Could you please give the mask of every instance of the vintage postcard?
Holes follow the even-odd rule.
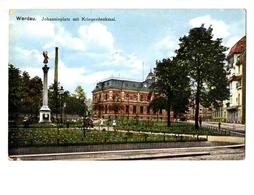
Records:
[[[8,142],[9,160],[159,160],[243,160],[245,156],[246,82],[246,11],[241,9],[56,9],[9,9],[9,52],[8,75],[9,82],[8,95]]]

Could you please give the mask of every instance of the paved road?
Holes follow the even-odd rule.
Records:
[[[172,148],[150,149],[131,150],[111,151],[88,152],[70,153],[47,154],[33,155],[24,155],[12,156],[12,159],[23,160],[145,160],[152,159],[185,160],[236,160],[244,159],[245,155],[245,146],[243,143],[238,145],[219,146],[205,147],[200,147],[178,148]]]
[[[209,155],[191,156],[180,157],[172,158],[168,158],[168,160],[244,160],[245,158],[245,153],[244,148],[241,148],[233,149],[228,148],[226,149],[211,150]],[[166,157],[165,159],[167,159]]]

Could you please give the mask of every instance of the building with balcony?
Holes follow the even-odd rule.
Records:
[[[167,120],[167,114],[164,109],[154,112],[153,109],[149,108],[149,104],[155,96],[150,92],[150,87],[153,82],[153,75],[151,71],[143,82],[112,77],[100,82],[98,82],[95,88],[92,92],[93,96],[93,118],[120,118],[118,117],[126,118],[133,118],[141,120]],[[171,119],[173,122],[173,111],[171,114]]]
[[[224,101],[222,107],[217,108],[213,115],[213,118],[222,121],[234,123],[245,123],[245,100],[246,92],[245,88],[246,84],[246,70],[245,72],[246,64],[246,36],[244,36],[231,48],[227,57],[227,66],[226,68],[229,73],[228,77],[230,93],[230,97],[229,100]]]
[[[229,122],[244,123],[245,121],[245,65],[246,67],[245,59],[244,55],[246,55],[246,36],[245,36],[239,40],[231,49],[227,57],[228,63],[229,76],[228,77],[229,81],[230,95],[230,99],[226,103],[227,117],[227,121]]]

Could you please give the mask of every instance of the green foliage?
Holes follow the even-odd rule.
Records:
[[[9,76],[9,95],[8,100],[9,110],[9,120],[14,120],[21,111],[22,100],[23,96],[22,82],[22,78],[20,74],[20,70],[13,65],[11,64],[9,64],[8,72]]]
[[[65,113],[68,114],[76,114],[80,116],[84,116],[85,112],[87,111],[87,107],[84,101],[82,100],[84,99],[78,99],[77,97],[73,96],[72,96],[67,93],[66,97],[65,95],[65,100],[64,100],[66,103]]]
[[[32,115],[36,118],[39,113],[39,110],[41,106],[42,98],[42,93],[43,85],[41,80],[39,77],[35,77],[31,79],[28,77],[27,76],[29,76],[28,73],[25,74],[27,74],[24,78],[24,72],[23,74],[23,82],[24,96],[23,100],[22,111],[24,114],[28,114],[28,113]]]
[[[122,130],[132,131],[153,132],[161,133],[182,134],[188,134],[197,135],[195,134],[204,135],[229,135],[228,132],[216,130],[217,129],[210,129],[205,127],[199,128],[201,129],[197,132],[195,128],[195,125],[187,122],[175,122],[169,127],[167,127],[165,122],[151,121],[139,121],[137,124],[137,121],[133,119],[125,120],[127,119],[121,119],[117,121],[117,129]]]
[[[199,104],[202,104],[205,108],[212,104],[216,104],[217,101],[221,101],[227,99],[229,96],[229,90],[227,86],[226,70],[224,69],[225,55],[226,47],[222,46],[222,39],[213,39],[212,26],[207,29],[202,25],[201,27],[191,29],[188,36],[185,36],[179,39],[180,43],[180,48],[176,51],[179,62],[188,70],[188,74],[193,82],[192,90],[195,95],[195,106],[196,104],[195,123],[196,129],[198,129]]]
[[[59,129],[51,127],[43,128],[16,129],[9,129],[9,147],[11,148],[15,147],[36,146],[52,146],[58,144],[58,137],[59,139],[59,145],[67,145],[100,144],[108,144],[131,143],[156,142],[165,142],[192,141],[196,141],[196,139],[191,137],[185,137],[180,140],[176,136],[162,135],[156,135],[140,133],[117,132],[105,131],[87,130],[84,137],[83,130],[76,128],[63,128]]]
[[[172,59],[168,58],[161,61],[156,61],[155,76],[155,83],[152,85],[153,91],[159,93],[161,97],[156,100],[151,105],[155,108],[166,108],[168,117],[167,121],[168,121],[167,125],[170,126],[170,112],[172,109],[177,113],[184,113],[187,107],[188,100],[189,94],[190,96],[189,80],[186,69],[178,58],[173,57]]]
[[[161,109],[166,109],[167,101],[165,97],[160,96],[155,98],[149,103],[149,107],[153,109],[154,112],[157,112]]]
[[[81,100],[84,101],[86,100],[86,97],[84,89],[79,85],[78,85],[75,90],[74,97],[76,97],[76,98]]]
[[[51,110],[52,115],[56,114],[57,115],[59,114],[60,110],[59,111],[60,105],[60,101],[59,94],[60,86],[59,88],[60,83],[57,83],[56,82],[52,83],[49,87],[48,92],[48,101],[49,107]]]
[[[34,116],[36,118],[38,114],[40,106],[41,106],[42,90],[42,82],[40,78],[38,77],[30,78],[29,74],[27,72],[23,72],[21,76],[21,71],[13,65],[10,64],[9,67],[9,119],[12,120],[17,120],[19,114],[25,114]]]

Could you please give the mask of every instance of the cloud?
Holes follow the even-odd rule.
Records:
[[[13,63],[19,67],[23,71],[27,71],[31,77],[38,76],[43,79],[43,74],[42,70],[43,62],[42,50],[47,50],[48,52],[50,69],[48,75],[49,80],[48,81],[49,85],[53,83],[54,75],[54,63],[55,53],[54,48],[58,46],[61,50],[61,54],[59,57],[58,73],[59,71],[59,80],[66,90],[73,91],[79,85],[85,88],[88,96],[94,88],[97,82],[106,78],[119,75],[122,76],[127,75],[131,79],[135,79],[141,77],[142,73],[143,61],[139,56],[134,53],[128,53],[116,47],[113,35],[105,24],[94,22],[80,26],[75,29],[69,30],[60,23],[48,22],[43,21],[38,23],[28,22],[23,22],[11,21],[12,31],[10,37],[14,39],[10,46],[10,63]],[[65,55],[68,51],[69,55]]]
[[[35,21],[18,21],[15,19],[11,19],[9,25],[10,23],[10,37],[17,40],[18,39],[22,39],[26,38],[33,39],[38,39],[38,38],[42,39],[53,38],[55,35],[55,31],[56,25],[51,22],[45,21],[43,22],[39,19],[42,17],[38,16],[32,16],[38,19]]]
[[[14,65],[25,66],[39,66],[41,63],[42,65],[43,58],[42,54],[36,49],[32,49],[30,50],[22,48],[17,46],[18,47],[11,48],[10,56],[10,60]]]
[[[97,23],[92,23],[89,25],[84,25],[80,26],[78,32],[81,40],[88,46],[89,50],[95,50],[99,49],[101,50],[112,51],[114,48],[114,39],[112,34],[107,28],[105,25],[95,22]]]
[[[58,46],[59,47],[64,47],[72,50],[76,50],[84,52],[89,52],[98,53],[96,52],[105,53],[112,52],[114,49],[114,39],[112,33],[108,30],[106,26],[100,23],[92,23],[88,25],[81,25],[78,30],[78,35],[74,36],[66,30],[65,30],[63,26],[57,25],[56,26],[54,36],[51,40],[51,41],[47,43],[43,46],[45,49]]]
[[[167,36],[163,38],[158,42],[157,42],[155,46],[156,48],[157,49],[159,50],[164,49],[162,50],[169,49],[176,49],[177,45],[178,47],[177,43],[177,39],[174,37],[170,35],[167,35]]]
[[[207,28],[211,25],[212,25],[214,37],[217,38],[225,38],[229,36],[230,34],[229,29],[231,28],[228,25],[221,20],[212,19],[210,15],[204,15],[206,16],[202,16],[194,18],[189,21],[189,25],[192,27],[200,27],[203,23],[206,28]]]
[[[176,36],[170,34],[163,37],[155,44],[154,48],[156,55],[159,58],[167,58],[175,55],[175,51],[178,47],[178,38],[176,38]]]

